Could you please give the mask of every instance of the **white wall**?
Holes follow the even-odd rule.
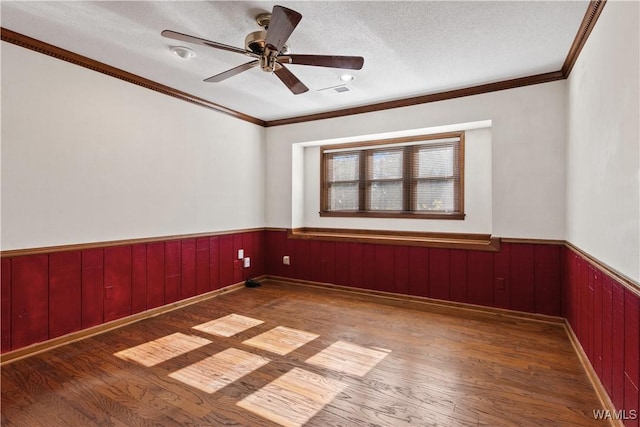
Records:
[[[259,227],[264,227],[264,179],[265,173],[263,128],[111,77],[6,43],[2,43],[1,246],[3,250],[91,242]]]
[[[605,6],[568,80],[567,216],[566,220],[567,240],[608,265],[636,281],[640,281],[640,194],[639,177],[640,165],[639,52],[639,25],[640,3],[609,1]]]
[[[292,174],[292,146],[305,142],[442,126],[488,120],[492,121],[490,162],[486,162],[491,178],[491,197],[490,201],[491,223],[489,227],[492,234],[502,237],[565,239],[565,161],[566,113],[565,80],[550,83],[397,109],[277,127],[267,128],[266,222],[269,227],[290,227],[301,218],[291,212],[294,204],[293,187],[299,192],[298,174]],[[405,221],[391,220],[362,219],[357,221],[356,228],[383,228],[400,230],[409,228]],[[331,218],[314,218],[313,226],[339,228],[355,227],[352,220]],[[470,227],[449,220],[448,231],[485,233],[487,226],[481,221]],[[422,231],[442,231],[442,221],[413,220],[412,229]],[[465,180],[474,180],[473,173],[466,173]],[[468,211],[472,216],[480,211]],[[302,161],[297,154],[296,162]]]

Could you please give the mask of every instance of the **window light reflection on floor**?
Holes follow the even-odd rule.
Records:
[[[234,348],[229,348],[214,355],[181,369],[169,374],[170,377],[179,381],[208,393],[213,393],[230,384],[270,362],[267,358]]]
[[[114,353],[115,356],[125,360],[131,360],[141,364],[146,367],[150,367],[204,346],[211,343],[209,340],[199,337],[176,332],[176,333]]]
[[[236,314],[233,313],[228,315],[193,327],[196,330],[214,335],[226,337],[230,337],[258,325],[264,323],[264,321]]]
[[[243,342],[245,344],[280,355],[285,355],[298,348],[319,337],[319,335],[312,333],[282,326],[279,326]]]
[[[306,363],[316,366],[333,370],[339,372],[360,376],[364,376],[374,367],[386,357],[392,350],[377,348],[369,348],[343,341],[337,341],[325,349],[306,360]]]
[[[283,426],[292,427],[300,427],[324,408],[328,404],[342,391],[346,388],[347,384],[298,368],[294,368],[291,370],[237,403],[238,406]]]

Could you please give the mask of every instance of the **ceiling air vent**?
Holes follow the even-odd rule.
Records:
[[[342,93],[351,91],[351,90],[348,86],[343,84],[343,85],[334,86],[321,89],[318,90],[318,92],[327,94],[331,94]]]

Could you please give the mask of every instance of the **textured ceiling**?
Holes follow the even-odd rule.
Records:
[[[560,70],[588,7],[588,0],[568,1],[393,1],[304,1],[164,2],[148,1],[61,2],[1,1],[2,27],[51,44],[263,120],[272,120],[372,104]],[[259,13],[271,10],[276,3],[300,12],[304,17],[288,41],[293,53],[364,56],[364,69],[351,72],[356,78],[347,84],[349,91],[322,90],[343,84],[338,78],[342,71],[337,69],[292,65],[288,68],[311,89],[306,94],[294,95],[274,76],[255,68],[220,83],[204,83],[204,79],[250,60],[239,54],[176,41],[162,37],[159,32],[168,29],[242,48],[247,33],[260,29],[253,18]],[[169,47],[187,45],[196,52],[196,58],[184,60],[172,54]]]

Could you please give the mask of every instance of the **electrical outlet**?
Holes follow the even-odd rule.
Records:
[[[244,251],[243,249],[239,249],[238,252],[238,259],[244,259]]]
[[[250,263],[250,259],[249,257],[245,257],[247,258],[244,258],[244,268],[248,268],[252,265]]]
[[[290,265],[290,257],[288,256],[283,256],[283,264],[286,265]]]

